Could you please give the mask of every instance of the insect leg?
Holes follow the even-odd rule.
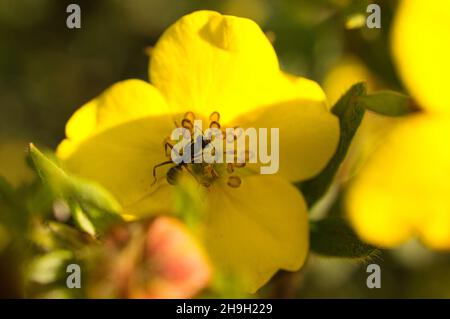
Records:
[[[156,165],[153,168],[153,176],[154,180],[152,184],[151,183],[152,187],[157,181],[156,174],[156,169],[165,165],[172,164],[173,164],[173,161],[169,160],[171,161],[166,161]]]
[[[170,155],[170,152],[167,152],[170,150],[171,151],[173,148],[175,146],[170,143],[166,141],[164,145],[165,155],[168,156]]]

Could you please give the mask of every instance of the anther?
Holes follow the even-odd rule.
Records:
[[[204,182],[201,182],[201,185],[207,188],[209,188],[211,185],[211,183],[206,181],[202,181]]]
[[[213,168],[210,173],[212,178],[216,179],[220,177],[216,170]]]
[[[227,166],[227,172],[230,174],[234,172],[234,168],[232,163],[228,163]]]
[[[219,129],[221,128],[220,124],[216,121],[212,121],[209,126],[210,128],[214,128]]]
[[[191,130],[193,129],[193,124],[190,120],[185,118],[185,119],[182,120],[181,125],[182,127],[186,129]]]
[[[186,119],[192,122],[194,122],[195,118],[195,114],[194,113],[189,111],[190,112],[186,112],[184,115],[184,119]]]
[[[209,118],[210,121],[213,122],[219,122],[220,118],[220,114],[219,113],[215,111],[216,112],[211,113],[210,117]]]
[[[237,176],[229,176],[227,185],[233,188],[238,188],[241,184],[242,183],[241,179]]]

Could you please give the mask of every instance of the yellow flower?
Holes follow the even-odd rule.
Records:
[[[450,248],[450,188],[448,184],[448,176],[450,176],[450,119],[446,117],[418,115],[407,120],[394,129],[361,172],[351,188],[348,199],[350,216],[358,232],[362,238],[372,243],[387,247],[397,246],[414,236],[419,236],[429,246],[437,248]]]
[[[444,0],[429,1],[425,0],[403,0],[400,4],[394,26],[392,37],[393,54],[403,82],[418,101],[420,105],[428,111],[445,112],[450,113],[450,101],[448,97],[448,74],[450,74],[450,29],[450,1]]]
[[[450,126],[449,107],[450,101],[448,97],[445,78],[450,71],[450,47],[445,39],[450,37],[450,3],[445,1],[405,0],[401,4],[394,24],[393,37],[393,47],[399,72],[411,93],[418,101],[425,112],[404,119],[394,127],[386,138],[385,143],[379,147],[352,185],[347,200],[349,215],[359,235],[368,242],[387,247],[393,247],[399,245],[413,237],[418,237],[428,246],[437,249],[450,249],[450,188],[447,180],[450,175]]]
[[[228,169],[242,181],[240,187],[230,187],[226,168],[218,168],[219,177],[203,171],[194,175],[208,174],[211,183],[206,188],[204,201],[207,213],[203,218],[205,245],[214,264],[227,273],[237,274],[248,291],[257,291],[278,269],[297,270],[303,263],[308,249],[308,223],[305,203],[300,193],[290,182],[299,181],[312,177],[322,170],[335,151],[339,136],[338,119],[328,112],[323,92],[317,84],[309,80],[284,74],[280,69],[275,51],[258,26],[250,20],[207,11],[199,11],[181,18],[164,33],[153,50],[149,70],[151,84],[138,80],[127,80],[114,85],[101,95],[80,108],[67,123],[66,132],[67,137],[58,148],[58,155],[72,172],[100,183],[115,195],[129,214],[138,217],[172,212],[175,188],[164,179],[168,166],[163,166],[158,171],[157,184],[153,183],[152,169],[158,164],[168,160],[164,145],[174,128],[174,121],[201,119],[208,127],[210,114],[223,127],[280,128],[280,157],[279,172],[274,175],[248,174],[248,168],[232,167]]]
[[[369,93],[375,89],[377,85],[375,78],[363,63],[356,57],[349,55],[344,57],[335,65],[327,73],[322,84],[327,97],[331,104],[334,105],[339,99],[343,95],[350,89],[352,85],[358,82],[365,82],[367,86],[367,90]]]

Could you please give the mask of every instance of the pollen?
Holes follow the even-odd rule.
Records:
[[[227,184],[232,188],[236,188],[240,187],[240,186],[242,182],[241,178],[237,176],[230,176],[229,175]]]

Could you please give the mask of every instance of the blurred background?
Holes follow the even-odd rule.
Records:
[[[382,29],[369,29],[365,27],[366,8],[370,1],[358,0],[286,0],[280,1],[258,0],[189,1],[171,0],[120,0],[74,1],[81,6],[81,29],[67,29],[66,24],[66,7],[71,1],[49,0],[0,0],[0,172],[13,186],[33,179],[33,175],[24,159],[26,146],[30,141],[53,149],[64,136],[64,124],[76,109],[115,82],[129,78],[147,79],[148,56],[145,51],[152,46],[166,28],[184,14],[200,9],[210,9],[255,20],[267,34],[276,48],[283,70],[315,80],[322,84],[332,104],[353,84],[362,80],[367,82],[369,90],[385,88],[404,91],[392,61],[389,42],[390,27],[397,5],[397,0],[376,1],[382,8]],[[293,275],[279,274],[260,293],[264,296],[291,297],[359,298],[368,297],[450,297],[450,255],[431,252],[414,241],[396,250],[380,252],[371,258],[382,267],[382,289],[368,289],[366,285],[366,261],[325,258],[311,254],[303,272]],[[0,258],[0,278],[7,278],[9,258]],[[362,129],[363,133],[386,123],[380,116]],[[5,231],[0,224],[0,247],[8,244],[1,238]],[[2,290],[7,290],[5,281],[1,282]],[[363,146],[371,140],[363,140]]]

